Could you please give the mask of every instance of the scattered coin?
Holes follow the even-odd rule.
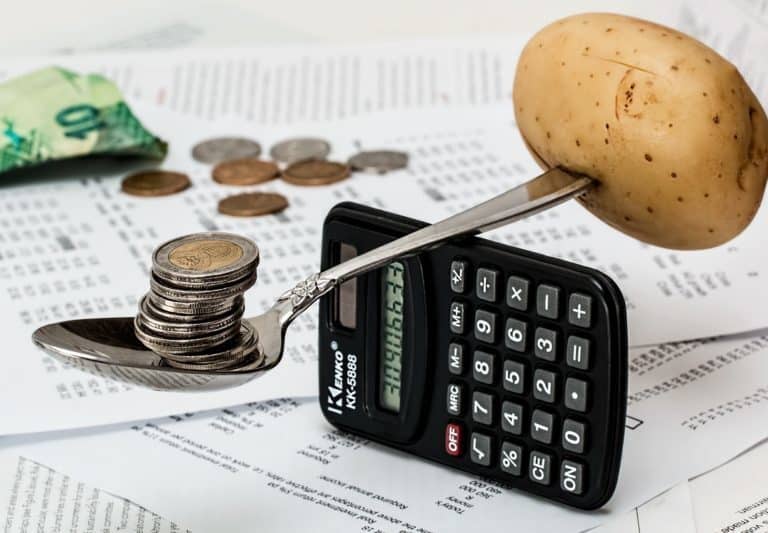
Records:
[[[317,138],[305,137],[307,138],[295,138],[286,140],[273,145],[270,151],[270,156],[276,161],[289,165],[301,161],[316,159],[320,160],[326,158],[330,152],[331,146],[327,141]]]
[[[216,182],[227,185],[236,185],[240,186],[253,185],[268,181],[277,177],[279,173],[279,169],[276,164],[268,161],[264,161],[253,158],[246,158],[221,162],[215,166],[212,172],[212,177]]]
[[[235,159],[252,158],[258,157],[261,153],[261,145],[257,142],[253,140],[241,137],[219,137],[203,141],[194,146],[192,150],[192,157],[199,162],[209,164],[216,164],[221,162]]]
[[[122,191],[135,196],[152,197],[163,196],[173,194],[182,191],[190,186],[190,181],[188,176],[182,173],[160,170],[150,170],[146,171],[141,171],[130,175],[123,180],[121,186]]]
[[[242,217],[257,216],[275,213],[284,210],[288,205],[287,199],[282,195],[275,193],[252,192],[239,194],[227,197],[221,200],[218,205],[218,211],[223,214]]]
[[[349,166],[354,169],[359,171],[383,174],[392,171],[406,168],[408,164],[408,154],[400,151],[382,150],[374,151],[363,151],[351,157],[348,162]]]
[[[347,165],[340,163],[322,160],[310,160],[295,163],[291,165],[282,172],[282,179],[287,182],[297,185],[304,186],[314,186],[325,185],[337,182],[347,178],[350,174],[350,170]]]

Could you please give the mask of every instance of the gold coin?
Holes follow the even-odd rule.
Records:
[[[254,192],[252,193],[243,193],[227,197],[221,200],[218,205],[218,211],[223,214],[242,217],[266,215],[282,211],[288,206],[288,200],[283,196],[276,193],[268,193]]]
[[[308,160],[294,163],[287,167],[282,174],[282,179],[287,182],[297,185],[306,186],[312,186],[325,185],[337,182],[347,178],[350,174],[350,170],[347,165],[340,163],[323,160]]]
[[[172,250],[168,255],[170,263],[179,268],[201,272],[218,270],[229,266],[239,260],[243,255],[243,249],[238,245],[232,242],[218,239],[210,239],[184,243]]]
[[[182,173],[160,170],[150,170],[148,171],[141,171],[128,176],[122,181],[121,188],[123,192],[136,196],[153,197],[173,194],[182,191],[190,186],[190,181],[188,176]]]
[[[260,160],[253,158],[245,158],[227,161],[220,163],[213,168],[212,177],[216,182],[227,185],[236,185],[241,186],[258,184],[275,178],[279,172],[277,165],[271,162]]]

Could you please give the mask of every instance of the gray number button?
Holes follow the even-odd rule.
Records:
[[[495,356],[492,354],[478,350],[474,352],[473,369],[473,378],[480,383],[489,384],[493,384],[494,376]]]
[[[585,447],[586,429],[585,424],[571,419],[566,419],[563,424],[562,441],[562,447],[566,450],[575,453],[583,453]]]
[[[551,455],[545,453],[533,451],[530,455],[529,472],[529,478],[534,482],[544,485],[549,485],[552,459]]]
[[[473,463],[489,467],[491,458],[491,437],[483,434],[473,432],[471,435],[470,444],[470,458]]]
[[[525,366],[520,362],[509,360],[504,361],[503,376],[502,380],[504,389],[510,392],[518,394],[524,394]]]
[[[531,418],[531,437],[535,440],[549,445],[552,441],[554,418],[552,414],[537,409],[533,411]]]
[[[584,469],[584,465],[573,461],[565,460],[561,463],[560,488],[564,491],[578,495],[583,492]]]
[[[556,378],[556,374],[553,372],[541,369],[537,369],[534,374],[533,393],[534,397],[538,400],[550,403],[555,403]]]
[[[527,332],[527,326],[526,322],[512,318],[508,318],[506,322],[504,338],[505,346],[510,349],[519,352],[525,352],[526,348]]]
[[[539,327],[535,329],[534,352],[536,356],[542,359],[555,362],[557,349],[557,332],[547,328]]]
[[[501,424],[502,430],[508,433],[516,435],[520,435],[522,431],[523,406],[509,401],[504,401],[502,405],[501,416]]]
[[[493,397],[489,394],[478,392],[473,392],[472,413],[472,418],[475,422],[486,425],[491,425],[493,422]]]
[[[521,476],[522,451],[522,447],[508,442],[503,442],[502,445],[501,456],[500,460],[501,470],[506,473],[515,476]]]
[[[475,314],[474,333],[477,340],[491,344],[495,343],[496,322],[497,316],[495,313],[483,310],[477,310]]]

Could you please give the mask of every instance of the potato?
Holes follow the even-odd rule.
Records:
[[[558,21],[539,31],[527,44],[518,62],[513,97],[518,127],[529,149],[543,168],[557,166],[593,177],[598,185],[578,199],[595,215],[619,230],[643,241],[668,248],[691,249],[714,247],[736,236],[749,224],[759,207],[768,174],[768,123],[765,112],[736,68],[704,44],[675,30],[646,21],[613,14],[581,14]]]

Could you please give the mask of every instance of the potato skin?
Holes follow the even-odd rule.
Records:
[[[647,21],[619,15],[589,13],[562,19],[542,29],[526,44],[517,67],[513,93],[516,121],[528,148],[543,168],[558,166],[593,177],[599,185],[578,199],[594,214],[617,229],[647,243],[675,249],[699,249],[717,246],[738,235],[750,222],[759,208],[768,175],[768,120],[761,105],[736,68],[704,44],[680,32]]]

